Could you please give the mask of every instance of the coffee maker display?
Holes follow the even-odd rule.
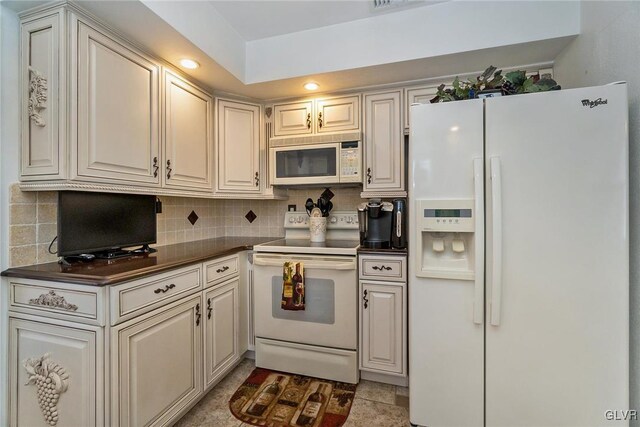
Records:
[[[360,231],[360,243],[362,247],[374,249],[386,249],[391,247],[391,233],[393,205],[388,202],[382,202],[381,199],[370,199],[369,202],[362,203],[358,206],[358,210]]]

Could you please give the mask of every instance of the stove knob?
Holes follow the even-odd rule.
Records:
[[[301,216],[299,216],[296,221],[298,223],[302,223],[303,221],[303,217]]]
[[[337,223],[337,218],[335,217],[331,217],[330,219],[330,223],[334,224]]]
[[[353,222],[353,218],[351,217],[347,217],[346,220],[347,223],[350,224]]]
[[[295,218],[293,217],[289,217],[289,223],[293,223],[295,222]]]

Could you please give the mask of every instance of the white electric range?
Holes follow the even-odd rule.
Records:
[[[308,214],[299,212],[287,212],[285,216],[285,238],[254,246],[254,311],[256,343],[256,366],[304,375],[352,383],[357,383],[359,378],[357,344],[357,249],[359,245],[357,212],[333,212],[328,218],[326,242],[320,243],[309,242]],[[283,264],[288,261],[304,262],[305,311],[284,311],[280,305],[283,281]]]

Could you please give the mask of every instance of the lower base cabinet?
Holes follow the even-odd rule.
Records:
[[[205,358],[205,388],[212,386],[226,373],[228,368],[238,361],[240,356],[238,351],[239,343],[238,337],[239,313],[239,279],[236,278],[226,282],[204,293],[204,299],[206,315],[204,332]]]
[[[101,327],[88,327],[84,329],[72,327],[66,322],[43,323],[35,320],[30,316],[10,317],[9,324],[10,371],[9,376],[10,386],[9,391],[11,410],[9,423],[13,426],[104,426],[103,400],[103,367],[99,359],[103,335]]]
[[[202,311],[200,294],[185,301],[118,326],[112,330],[112,342],[115,343],[114,353],[118,357],[113,359],[113,413],[112,418],[120,427],[133,426],[165,426],[183,409],[199,398],[203,391],[202,373]]]

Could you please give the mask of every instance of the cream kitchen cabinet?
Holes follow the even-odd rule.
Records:
[[[103,328],[92,326],[78,326],[67,322],[50,319],[45,323],[32,316],[17,313],[9,319],[9,366],[10,426],[30,426],[34,427],[55,425],[64,426],[104,426],[104,371],[101,358],[103,341]]]
[[[360,255],[360,277],[359,288],[361,297],[360,310],[360,366],[363,378],[403,385],[407,378],[407,306],[406,273],[398,271],[406,268],[406,256],[394,256]],[[381,268],[371,270],[376,274],[363,275],[363,269],[373,268],[377,266]],[[375,376],[367,378],[367,373]]]
[[[362,197],[406,197],[404,170],[405,154],[402,120],[402,90],[368,93],[364,95],[364,176]]]
[[[198,189],[212,191],[213,139],[213,99],[208,93],[174,73],[165,69],[164,73],[163,110],[163,159],[164,165],[163,186],[173,188]]]
[[[147,54],[91,18],[73,3],[64,3],[21,15],[22,123],[21,174],[22,190],[53,190],[76,189],[138,193],[213,197],[213,98],[204,90],[163,65],[161,61]]]
[[[263,165],[266,154],[260,130],[261,105],[216,98],[216,105],[216,167],[217,171],[216,192],[220,193],[243,194],[260,194],[265,186],[263,178]]]
[[[409,130],[410,122],[410,109],[411,105],[416,103],[421,104],[425,104],[430,102],[430,100],[434,98],[437,92],[437,85],[435,86],[421,86],[405,88],[404,95],[404,128]]]
[[[239,278],[235,278],[214,287],[205,291],[203,301],[205,305],[206,318],[204,320],[204,343],[205,389],[215,384],[227,372],[229,367],[234,365],[239,359]]]
[[[314,110],[313,107],[313,101],[308,101],[273,105],[274,127],[274,136],[279,137],[283,136],[302,135],[310,135],[314,132],[313,123]]]
[[[71,82],[76,82],[77,104],[72,102],[72,153],[76,150],[77,162],[71,162],[72,178],[101,181],[132,183],[139,185],[157,185],[160,181],[157,169],[160,154],[159,113],[159,85],[160,67],[147,56],[77,19],[72,19],[72,38],[78,37],[72,44],[71,55],[77,62],[71,73]],[[73,131],[75,121],[77,133]]]
[[[273,105],[274,137],[299,136],[340,132],[360,132],[360,95],[350,95],[322,98],[311,100]]]
[[[62,96],[66,91],[65,47],[63,35],[65,24],[65,15],[62,10],[56,10],[21,21],[21,44],[23,48],[21,52],[21,118],[21,163],[20,176],[23,181],[47,179],[61,179],[66,177],[66,97]]]

